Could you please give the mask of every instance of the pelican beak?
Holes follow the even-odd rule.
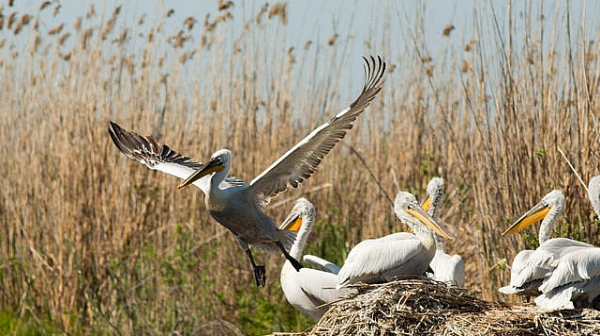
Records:
[[[290,231],[298,231],[300,228],[302,224],[302,219],[296,212],[292,211],[289,216],[285,219],[283,223],[281,224],[280,229]]]
[[[502,233],[502,236],[518,232],[543,219],[546,217],[550,210],[550,208],[546,202],[542,201],[536,205],[532,208],[515,222],[512,226]]]
[[[405,211],[433,230],[435,232],[441,236],[447,239],[452,240],[453,238],[448,234],[444,231],[441,228],[434,220],[422,207],[418,206],[414,207],[410,206],[404,210]]]
[[[222,160],[218,157],[216,157],[203,166],[198,170],[191,175],[177,186],[177,190],[184,187],[209,174],[221,171],[224,167]]]
[[[428,212],[431,205],[432,199],[432,197],[431,196],[427,196],[427,197],[423,202],[421,206],[426,212]]]

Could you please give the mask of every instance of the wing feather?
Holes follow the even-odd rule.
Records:
[[[296,280],[304,293],[318,306],[334,301],[348,294],[348,290],[344,289],[338,290],[335,288],[337,284],[337,277],[335,274],[307,268],[302,268],[299,272]]]
[[[393,234],[379,239],[372,239],[363,241],[355,246],[349,253],[347,258],[338,274],[338,280],[340,285],[360,281],[380,280],[384,275],[384,273],[404,264],[417,255],[422,252],[422,246],[420,241],[412,234],[402,232]]]
[[[386,67],[386,63],[379,56],[376,58],[372,56],[365,59],[366,81],[361,93],[355,101],[351,103],[349,107],[339,113],[328,122],[320,126],[303,139],[263,172],[250,182],[247,192],[253,192],[259,199],[267,200],[290,187],[296,187],[315,172],[325,155],[327,155],[339,140],[343,139],[347,131],[352,128],[353,123],[381,90]]]
[[[149,168],[154,170],[158,170],[182,179],[185,179],[201,167],[203,163],[195,162],[190,158],[180,154],[172,149],[167,145],[161,145],[150,136],[145,137],[135,133],[127,131],[114,122],[109,121],[109,134],[113,142],[122,153],[129,158],[145,165]],[[210,174],[194,182],[194,184],[206,194],[208,191],[208,185],[210,178]],[[228,177],[221,185],[222,188],[244,185],[244,182],[234,177]]]
[[[594,248],[580,249],[564,256],[558,261],[558,265],[549,278],[545,279],[544,283],[539,288],[540,291],[545,293],[566,284],[574,283],[591,279],[600,275],[600,248]]]
[[[304,255],[303,260],[306,264],[315,269],[325,272],[332,273],[337,275],[339,273],[340,267],[333,263],[322,258],[312,255]]]

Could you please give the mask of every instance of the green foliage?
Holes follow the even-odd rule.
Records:
[[[537,249],[539,246],[539,235],[538,235],[534,232],[528,231],[530,232],[524,233],[522,234],[523,240],[524,238],[525,245],[527,249]]]
[[[313,325],[315,321],[299,312],[288,303],[283,294],[280,283],[278,282],[264,288],[251,287],[242,289],[236,294],[235,301],[239,306],[237,310],[237,319],[239,324],[247,335],[262,335],[271,333],[275,331],[301,331],[306,329]],[[268,298],[279,295],[279,299],[274,302]]]
[[[27,314],[21,318],[17,315],[8,311],[0,311],[0,335],[29,336],[57,335],[61,334],[60,329],[57,324],[50,320],[38,321]]]
[[[427,179],[429,179],[435,176],[436,176],[436,165],[435,158],[433,154],[434,153],[427,152],[429,153],[424,153],[421,157],[421,164],[419,168],[419,170],[423,176],[427,177]]]
[[[333,222],[328,223],[322,220],[316,220],[313,230],[313,237],[316,239],[311,239],[310,243],[305,249],[304,253],[315,255],[330,261],[338,265],[342,265],[346,257],[346,243],[347,239],[342,224]]]
[[[542,148],[538,148],[540,147],[536,148],[535,152],[535,156],[539,158],[544,158],[546,154],[546,151]]]

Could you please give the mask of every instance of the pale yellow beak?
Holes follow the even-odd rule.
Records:
[[[213,159],[205,165],[191,175],[177,186],[177,190],[178,189],[182,188],[188,185],[209,174],[221,171],[224,167],[220,159]]]
[[[426,212],[428,212],[431,205],[432,199],[431,195],[430,197],[429,195],[425,200],[421,206]]]
[[[546,217],[550,210],[550,207],[544,202],[540,202],[526,213],[520,218],[510,227],[502,233],[502,236],[518,232],[543,219]]]
[[[444,231],[441,228],[422,207],[412,207],[405,209],[407,213],[414,217],[427,226],[435,232],[441,236],[447,239],[452,240],[453,238],[448,234]]]
[[[297,213],[293,211],[284,221],[281,225],[279,229],[290,231],[297,231],[301,228],[302,224],[302,217],[300,217]]]

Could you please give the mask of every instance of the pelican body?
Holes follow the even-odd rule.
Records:
[[[564,195],[558,190],[554,190],[543,197],[541,201],[523,215],[508,229],[502,235],[518,232],[542,219],[539,235],[540,246],[535,250],[525,250],[518,253],[513,262],[510,285],[500,288],[499,292],[506,294],[523,294],[529,296],[541,294],[538,288],[546,277],[550,276],[557,266],[558,261],[564,256],[579,249],[592,247],[592,245],[567,238],[557,238],[549,239],[553,229],[563,212],[565,201]]]
[[[556,267],[550,275],[544,279],[543,283],[539,286],[539,290],[542,294],[535,299],[536,304],[546,310],[573,309],[583,307],[588,307],[600,309],[600,303],[597,299],[600,294],[600,248],[583,243],[580,244],[586,244],[577,248],[571,248],[569,253],[564,253],[556,263]],[[600,176],[595,176],[590,180],[588,188],[588,196],[596,214],[600,217]]]
[[[433,235],[436,246],[436,251],[434,256],[430,263],[430,267],[433,271],[432,278],[438,281],[444,282],[448,284],[460,287],[464,287],[465,275],[465,266],[462,257],[458,255],[451,256],[444,251],[444,244],[441,236],[437,233],[433,231]],[[434,177],[429,182],[426,189],[427,198],[423,201],[422,206],[437,223],[439,223],[439,209],[441,205],[444,192],[444,180],[439,177]]]
[[[414,234],[404,232],[392,234],[381,238],[365,240],[358,244],[350,251],[346,260],[338,274],[338,288],[357,282],[375,283],[423,276],[435,254],[435,242],[431,230],[436,232],[445,238],[450,239],[449,235],[443,231],[430,215],[421,208],[413,194],[401,191],[396,196],[394,207],[395,213],[400,220],[408,224],[413,228]]]
[[[364,58],[365,64],[366,80],[361,93],[347,108],[337,114],[328,122],[320,126],[303,139],[248,184],[229,176],[231,165],[231,152],[227,149],[222,149],[215,152],[206,164],[196,163],[172,150],[166,145],[160,146],[150,137],[143,137],[131,132],[126,131],[111,121],[109,127],[109,132],[114,143],[125,155],[150,167],[176,176],[183,179],[178,188],[193,184],[204,191],[206,208],[216,221],[231,231],[251,262],[257,286],[265,286],[265,266],[255,264],[250,248],[255,248],[269,252],[280,250],[297,271],[303,266],[285,250],[291,246],[294,239],[294,232],[278,229],[271,218],[263,212],[263,208],[271,198],[291,187],[296,187],[315,172],[324,156],[342,139],[358,117],[381,90],[386,65],[380,57]]]
[[[337,276],[332,273],[304,267],[300,271],[296,271],[291,263],[287,259],[282,268],[280,278],[282,289],[289,303],[304,314],[319,320],[329,308],[326,304],[348,295],[348,289],[336,289],[337,281]],[[293,209],[281,226],[282,229],[291,230],[298,230],[297,237],[290,250],[290,255],[297,259],[301,259],[303,249],[309,236],[315,221],[315,210],[313,205],[304,198],[299,198]]]

